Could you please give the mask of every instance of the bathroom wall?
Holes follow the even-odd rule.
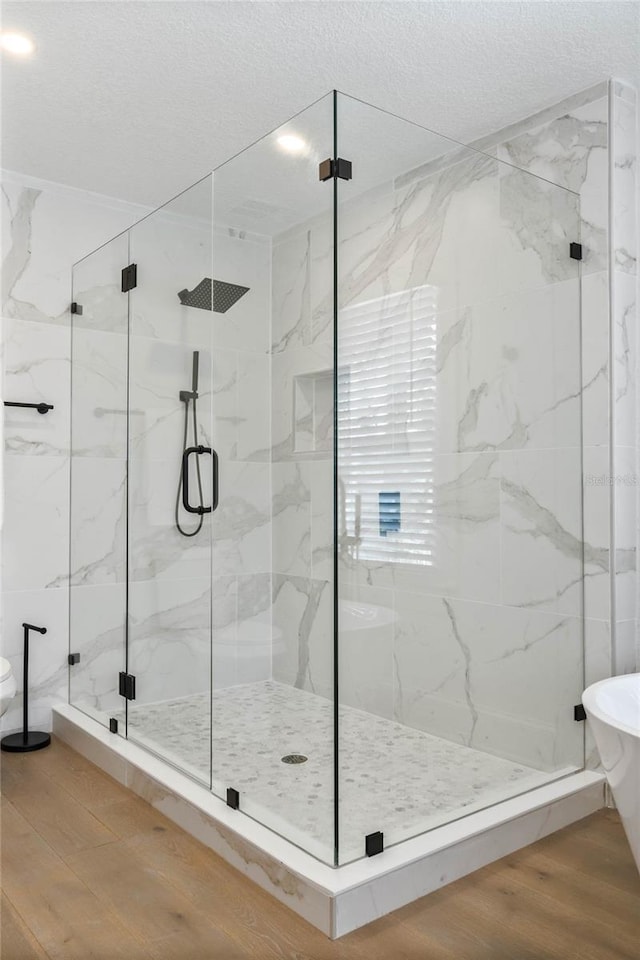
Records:
[[[85,290],[74,295],[80,302],[98,302],[110,329],[97,333],[100,325],[95,309],[77,319],[80,331],[89,326],[88,346],[74,333],[74,385],[78,367],[90,392],[73,400],[72,637],[81,654],[81,664],[71,670],[71,701],[92,712],[103,713],[121,708],[116,682],[124,651],[125,489],[127,439],[129,455],[129,671],[137,677],[136,704],[144,704],[207,692],[213,679],[214,687],[268,678],[271,671],[269,478],[264,449],[268,448],[269,370],[267,355],[269,319],[269,246],[263,238],[211,230],[212,178],[206,178],[132,228],[129,234],[90,256],[75,272]],[[219,506],[193,538],[178,533],[174,516],[183,441],[184,411],[178,392],[191,389],[193,350],[199,351],[198,441],[214,447],[219,457]],[[212,275],[250,289],[226,314],[181,305],[177,293]],[[120,268],[128,261],[137,263],[137,285],[128,298],[119,291]],[[211,460],[201,458],[205,505],[211,502]],[[181,525],[190,532],[198,522],[180,508]],[[86,427],[89,443],[83,443],[75,424]],[[127,364],[130,413],[127,438]],[[90,609],[102,611],[90,621],[85,613]],[[190,418],[188,444],[194,438]]]
[[[22,693],[22,621],[47,626],[46,636],[33,635],[30,658],[30,714],[32,726],[50,728],[50,707],[53,702],[67,699],[69,516],[69,387],[71,264],[140,217],[145,209],[115,200],[6,172],[2,178],[2,301],[3,399],[27,402],[47,401],[55,406],[45,417],[34,411],[4,408],[4,524],[2,532],[2,652],[11,662],[20,689],[2,722],[2,730],[13,730],[21,725]]]
[[[616,83],[600,85],[476,145],[502,160],[579,194],[583,224],[575,226],[582,243],[582,346],[576,326],[565,328],[578,309],[575,262],[568,260],[561,276],[553,232],[567,226],[543,185],[502,169],[500,206],[472,185],[482,179],[472,165],[439,173],[433,163],[340,210],[341,337],[349,321],[349,304],[423,282],[438,288],[437,400],[438,438],[433,490],[437,556],[431,568],[341,559],[341,599],[378,611],[376,624],[364,630],[346,607],[342,615],[340,685],[343,702],[549,770],[580,762],[582,731],[565,712],[582,687],[581,618],[584,610],[586,682],[633,667],[635,554],[634,365],[632,176],[635,109],[630,88]],[[325,499],[331,465],[320,452],[296,447],[293,396],[319,383],[330,364],[326,302],[318,269],[329,253],[328,224],[320,219],[274,241],[274,372],[274,419],[275,472],[286,476],[289,558],[277,557],[274,525],[275,621],[285,636],[273,665],[275,678],[331,696],[332,653],[320,640],[332,622],[327,545],[331,543]],[[474,283],[473,265],[482,262],[475,290],[457,291],[464,310],[441,303],[455,262],[467,264],[467,286]],[[453,178],[469,221],[451,205],[445,216],[429,205],[430,185]],[[496,328],[494,310],[481,307],[494,290],[509,290],[509,272],[532,291],[502,304],[506,325]],[[483,340],[498,333],[505,349],[498,368],[482,367]],[[369,285],[361,280],[375,248],[386,252]],[[581,591],[581,491],[585,509],[585,591]],[[503,274],[494,280],[494,263],[481,260],[483,244],[494,257],[499,248]],[[521,260],[499,238],[506,219]],[[404,244],[403,234],[424,214],[424,231]],[[485,240],[475,231],[474,216],[485,210]],[[433,267],[422,269],[432,235],[436,249]],[[540,280],[526,257],[528,249],[540,259]],[[577,402],[582,374],[582,423]],[[465,232],[477,243],[465,249]],[[287,291],[282,305],[277,290]]]
[[[5,408],[5,516],[3,535],[3,647],[20,681],[23,619],[47,625],[48,635],[34,638],[31,659],[32,722],[49,727],[51,702],[68,698],[102,719],[123,704],[116,691],[117,674],[123,663],[125,592],[125,486],[128,310],[131,314],[131,416],[130,551],[132,638],[130,668],[139,675],[138,702],[168,698],[208,689],[210,675],[210,620],[213,632],[213,673],[215,686],[268,678],[271,673],[271,561],[269,449],[269,401],[270,245],[266,238],[220,229],[212,242],[206,183],[179,208],[170,205],[140,222],[131,233],[114,236],[148,213],[147,209],[9,173],[3,177],[3,398],[52,402],[56,408],[46,416]],[[183,427],[179,390],[191,387],[192,350],[200,349],[200,438],[214,443],[220,457],[220,505],[215,515],[215,547],[212,557],[209,519],[197,539],[181,538],[172,525]],[[251,288],[227,315],[180,306],[176,293],[210,275],[213,255],[218,276]],[[72,549],[69,554],[70,303],[72,264],[86,257],[76,268],[73,296],[84,312],[74,317]],[[131,259],[138,262],[139,286],[128,297],[120,291],[120,271]],[[3,729],[14,729],[21,721],[20,694],[3,720]],[[80,662],[67,673],[69,621]],[[211,392],[215,394],[216,422],[211,421]],[[72,600],[69,606],[68,573],[71,558]],[[209,587],[213,575],[213,607]]]

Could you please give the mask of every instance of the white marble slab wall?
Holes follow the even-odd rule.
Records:
[[[613,670],[616,674],[636,671],[639,667],[637,591],[638,577],[637,553],[638,541],[637,507],[638,503],[637,387],[638,259],[638,140],[637,91],[625,83],[612,80],[609,91],[611,157],[610,248],[613,378],[611,399],[613,414],[615,497],[615,625],[613,655]]]
[[[367,632],[354,628],[352,614],[345,611],[341,645],[341,696],[346,702],[550,770],[582,762],[581,731],[570,716],[583,684],[609,674],[613,668],[611,596],[627,597],[635,568],[635,546],[618,537],[617,569],[610,567],[612,498],[627,532],[634,496],[609,483],[613,463],[624,465],[623,451],[615,452],[609,415],[610,391],[619,384],[617,429],[629,431],[632,385],[625,351],[633,353],[632,334],[620,327],[617,376],[610,372],[609,174],[612,142],[623,143],[610,124],[609,84],[601,84],[477,145],[510,165],[491,170],[491,160],[475,157],[429,177],[427,168],[341,208],[341,304],[345,306],[429,282],[438,292],[438,402],[434,468],[437,563],[423,568],[342,558],[341,600],[385,612]],[[309,442],[313,414],[308,399],[314,375],[330,366],[328,294],[318,270],[330,253],[328,220],[316,220],[274,242],[274,617],[283,651],[274,655],[274,677],[330,696],[331,652],[313,631],[323,617],[331,627],[322,576],[314,577],[314,557],[328,563],[331,541],[314,551],[314,517],[331,511],[316,504],[310,486],[327,489],[331,462],[295,446]],[[582,327],[577,264],[566,257],[571,239],[582,241]],[[630,638],[636,610],[626,603],[621,633]],[[620,194],[628,198],[628,162],[620,162],[620,174]],[[584,666],[581,636],[583,605],[586,617]],[[583,519],[586,578],[581,578]],[[300,425],[292,405],[299,398]],[[578,195],[582,220],[574,218]],[[518,168],[544,179],[523,177]],[[549,688],[550,669],[558,684]]]
[[[216,225],[213,248],[214,276],[221,280],[250,288],[225,314],[211,314],[213,357],[213,445],[219,453],[220,503],[212,519],[213,625],[213,683],[216,688],[272,678],[271,575],[272,518],[270,460],[271,434],[271,367],[270,363],[271,277],[271,244],[267,237]]]
[[[143,215],[141,207],[11,173],[4,173],[2,191],[2,299],[3,399],[54,404],[54,410],[43,416],[29,410],[4,408],[4,524],[2,532],[2,652],[10,661],[18,681],[18,694],[2,720],[2,730],[12,730],[21,725],[22,689],[22,621],[27,620],[47,627],[47,635],[32,638],[30,668],[30,713],[32,725],[51,728],[50,704],[67,699],[68,691],[69,443],[69,370],[70,346],[69,315],[72,263]]]
[[[331,223],[329,214],[275,238],[272,247],[272,330],[271,353],[272,383],[272,461],[271,466],[273,533],[272,561],[273,575],[273,678],[330,698],[333,690],[333,358]]]

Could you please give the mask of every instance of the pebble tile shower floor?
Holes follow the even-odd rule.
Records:
[[[241,809],[327,863],[333,861],[333,703],[326,699],[270,680],[214,691],[213,710],[208,693],[148,705],[130,704],[128,738],[145,746],[208,785],[211,767],[214,793],[224,799],[228,786],[240,791]],[[400,841],[550,781],[553,775],[433,736],[381,717],[346,706],[340,708],[339,762],[340,768],[340,863],[363,857],[365,835],[381,829],[387,844]],[[300,765],[281,762],[286,754],[302,754],[309,759]],[[209,753],[209,730],[213,713],[212,764]]]

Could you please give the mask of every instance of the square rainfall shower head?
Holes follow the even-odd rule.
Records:
[[[191,307],[208,310],[219,313],[226,313],[250,288],[205,277],[192,291],[185,289],[179,292],[178,296],[182,304]]]

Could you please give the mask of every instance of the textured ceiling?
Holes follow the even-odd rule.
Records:
[[[461,141],[469,142],[612,75],[640,86],[640,4],[633,2],[363,2],[223,2],[95,0],[2,3],[2,27],[30,33],[38,48],[29,60],[2,59],[2,164],[5,168],[145,204],[159,204],[334,87]]]

